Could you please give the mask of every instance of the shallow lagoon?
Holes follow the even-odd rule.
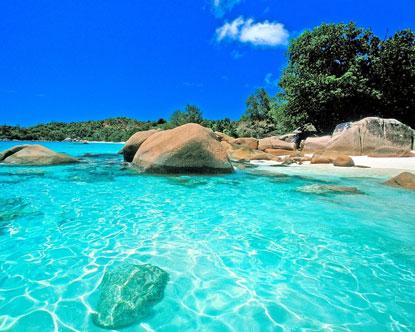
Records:
[[[243,171],[220,177],[198,176],[143,176],[123,167],[118,144],[44,143],[48,148],[82,157],[82,164],[37,168],[0,166],[0,330],[23,331],[101,331],[92,322],[91,316],[97,301],[97,288],[106,270],[125,262],[158,265],[170,274],[170,280],[163,299],[146,319],[122,331],[152,330],[165,331],[202,330],[211,331],[292,331],[305,329],[309,331],[333,330],[338,331],[415,331],[415,193],[381,185],[385,178],[379,175],[362,177],[332,176],[325,174],[293,174],[293,168],[277,168],[284,176],[259,176]],[[364,194],[313,193],[303,189],[318,184],[356,186]],[[1,151],[17,142],[0,142]],[[275,168],[260,167],[268,171]]]

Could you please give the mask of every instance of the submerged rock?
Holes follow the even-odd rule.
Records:
[[[345,194],[362,194],[362,193],[358,188],[354,187],[347,186],[327,185],[322,185],[312,184],[314,185],[309,185],[299,188],[298,191],[305,192],[305,193],[322,194],[334,193]]]
[[[408,172],[403,172],[398,175],[385,182],[385,184],[396,187],[401,187],[403,188],[415,190],[415,174]]]
[[[35,144],[37,145],[26,145],[16,146],[3,152],[2,153],[1,162],[8,164],[19,165],[28,165],[37,166],[52,165],[74,163],[78,162],[78,160],[65,154],[55,152],[43,146]]]
[[[225,149],[218,140],[216,135],[209,129],[205,128],[198,124],[190,123],[169,130],[161,131],[150,136],[139,148],[133,160],[133,165],[142,171],[147,173],[172,174],[183,173],[181,174],[192,173],[206,174],[231,173],[233,169]]]
[[[100,295],[97,306],[97,313],[93,315],[93,320],[95,324],[103,328],[118,329],[133,324],[141,317],[147,315],[152,307],[163,299],[165,288],[169,278],[168,273],[158,267],[149,264],[139,265],[126,264],[112,271],[107,271],[100,286]]]

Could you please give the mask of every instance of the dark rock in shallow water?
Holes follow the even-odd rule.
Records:
[[[310,185],[304,186],[298,189],[298,191],[315,194],[327,194],[331,193],[344,194],[362,194],[362,193],[358,188],[354,187],[345,186],[329,185],[319,185],[313,184],[315,185]]]
[[[140,318],[148,314],[151,308],[156,304],[161,301],[164,295],[164,290],[169,278],[168,273],[156,266],[147,264],[143,265],[136,265],[126,264],[112,271],[107,271],[100,286],[100,295],[97,306],[97,313],[92,317],[95,324],[103,328],[116,329],[130,325],[134,323]]]
[[[169,177],[168,180],[171,184],[176,185],[185,186],[183,187],[193,188],[205,185],[209,183],[206,179],[196,177],[188,176],[178,176],[176,177]]]

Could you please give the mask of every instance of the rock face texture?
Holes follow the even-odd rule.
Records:
[[[243,137],[235,139],[231,143],[235,145],[248,148],[254,150],[258,149],[258,139],[254,138],[246,137]]]
[[[368,154],[369,157],[393,157],[397,158],[408,157],[415,157],[415,154],[410,151],[402,149],[389,146],[387,147],[380,147],[376,149],[371,153]]]
[[[223,142],[224,141],[228,143],[233,144],[235,140],[236,139],[228,135],[221,132],[215,132],[216,136],[218,137],[219,141]]]
[[[94,323],[101,327],[109,329],[118,329],[135,323],[140,317],[144,317],[154,305],[161,301],[164,295],[164,290],[167,284],[169,278],[168,273],[156,266],[150,265],[131,265],[127,264],[105,274],[100,287],[100,295],[97,306],[96,313],[93,317]]]
[[[324,151],[330,142],[332,137],[328,135],[329,136],[315,137],[309,137],[304,141],[303,142],[302,150],[304,153],[313,152],[319,152]]]
[[[385,184],[396,187],[400,187],[408,189],[415,190],[415,174],[413,174],[409,172],[403,172],[398,175],[385,182]]]
[[[119,153],[124,155],[124,161],[128,162],[132,162],[135,154],[143,142],[152,135],[157,132],[159,131],[155,129],[150,130],[137,132],[128,139],[124,146]]]
[[[0,162],[2,161],[13,154],[29,146],[30,145],[19,145],[8,149],[2,152],[0,152]]]
[[[280,139],[277,137],[267,137],[269,138],[264,138],[259,140],[258,145],[258,149],[263,151],[267,149],[275,149],[292,150],[290,151],[295,150],[295,143],[288,142]]]
[[[279,161],[278,157],[272,154],[257,150],[254,150],[246,148],[236,148],[238,149],[233,149],[229,151],[229,154],[232,161],[243,162],[243,161],[260,160],[272,160]]]
[[[229,160],[226,150],[218,140],[216,135],[209,129],[203,127],[198,124],[189,123],[172,129],[155,133],[145,140],[137,151],[133,160],[133,164],[142,172],[163,174],[174,173],[197,173],[201,174],[228,173],[232,172],[233,168]]]
[[[326,148],[327,151],[334,151],[351,155],[366,155],[372,153],[382,146],[382,152],[386,154],[390,146],[392,154],[398,148],[407,151],[413,150],[414,138],[414,131],[408,126],[394,119],[385,119],[374,117],[368,117],[356,122],[345,125],[341,129],[336,129],[332,138]]]
[[[53,165],[74,163],[78,162],[78,160],[65,154],[55,152],[47,148],[40,145],[23,145],[21,146],[16,146],[1,153],[0,157],[0,161],[7,164],[18,165],[27,165],[38,166]]]

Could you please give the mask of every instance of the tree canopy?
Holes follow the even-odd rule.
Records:
[[[368,116],[393,117],[414,127],[415,97],[415,34],[409,30],[400,31],[393,36],[382,41],[369,30],[358,27],[353,23],[340,24],[324,24],[304,33],[291,41],[288,51],[288,65],[283,74],[279,83],[282,90],[281,95],[287,117],[291,117],[296,124],[311,122],[321,131],[330,131],[340,122],[355,120]]]

